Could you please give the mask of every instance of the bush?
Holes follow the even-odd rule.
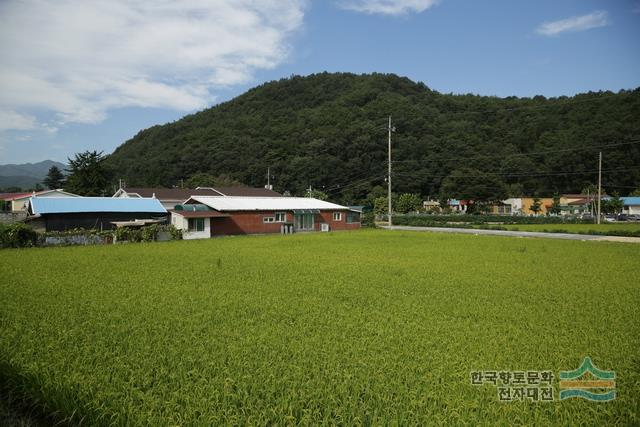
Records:
[[[28,247],[35,246],[38,241],[38,234],[30,227],[22,223],[17,223],[7,226],[0,225],[0,247],[9,248]]]
[[[168,232],[173,240],[178,240],[182,239],[182,231],[176,228],[172,225],[164,225],[152,224],[139,228],[132,228],[124,227],[116,228],[113,233],[116,242],[126,241],[133,242],[149,242],[157,240],[158,232]]]
[[[361,226],[364,227],[373,227],[375,224],[375,215],[373,211],[369,211],[371,212],[362,213],[361,216]]]
[[[155,241],[157,237],[158,230],[158,226],[157,224],[154,224],[140,228],[142,241],[148,242]]]

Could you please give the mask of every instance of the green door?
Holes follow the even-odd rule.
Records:
[[[314,231],[314,214],[310,213],[305,213],[303,214],[294,214],[294,223],[295,231]]]

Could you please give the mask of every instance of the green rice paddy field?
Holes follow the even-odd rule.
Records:
[[[640,245],[628,244],[366,230],[348,233],[227,238],[201,241],[83,247],[0,250],[0,391],[25,398],[42,411],[69,422],[93,425],[339,424],[544,425],[554,424],[627,425],[640,424]],[[554,380],[555,402],[499,402],[495,385],[471,385],[470,371],[558,371],[576,369],[587,355],[598,368],[616,372],[616,400],[598,403],[579,399],[558,400],[558,380]]]

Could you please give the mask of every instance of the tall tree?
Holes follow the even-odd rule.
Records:
[[[404,193],[399,196],[396,205],[396,211],[399,213],[403,213],[416,212],[422,208],[422,200],[418,194],[408,193]]]
[[[549,211],[551,214],[556,215],[560,214],[561,210],[560,197],[558,193],[553,194],[553,200],[552,205]]]
[[[608,205],[611,212],[609,213],[617,214],[621,213],[624,207],[624,203],[617,192],[612,193],[612,198],[608,200]]]
[[[98,152],[94,150],[76,154],[74,159],[69,158],[68,177],[66,183],[66,190],[70,192],[85,196],[102,196],[106,195],[111,179],[111,173],[104,163],[105,158],[102,152]]]
[[[310,189],[312,190],[307,190],[305,194],[305,197],[314,198],[320,200],[328,200],[328,195],[324,192],[320,190],[314,189]]]
[[[542,208],[542,204],[540,199],[538,198],[534,198],[533,201],[532,205],[530,206],[530,210],[536,215],[540,212]]]
[[[64,176],[62,172],[58,167],[54,165],[49,168],[46,178],[43,180],[43,184],[50,189],[58,189],[63,187],[64,183]]]

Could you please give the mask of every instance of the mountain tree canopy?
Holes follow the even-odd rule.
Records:
[[[266,184],[266,171],[270,168],[274,190],[302,196],[307,188],[322,188],[333,201],[348,203],[371,201],[378,197],[372,190],[385,185],[387,161],[387,137],[384,128],[390,114],[397,131],[393,136],[393,192],[414,193],[424,197],[438,197],[447,179],[447,190],[460,196],[469,192],[469,185],[455,177],[462,168],[470,168],[491,181],[482,188],[480,196],[487,200],[509,195],[546,195],[579,191],[597,179],[598,152],[603,151],[603,183],[606,191],[619,190],[622,195],[640,186],[640,89],[611,92],[591,92],[570,97],[547,98],[540,96],[528,98],[441,94],[420,83],[389,74],[356,75],[345,73],[322,73],[304,77],[296,76],[264,84],[228,101],[174,122],[144,130],[116,149],[105,161],[116,173],[115,177],[137,186],[174,186],[200,172],[213,176],[225,175],[248,185],[260,187]]]

